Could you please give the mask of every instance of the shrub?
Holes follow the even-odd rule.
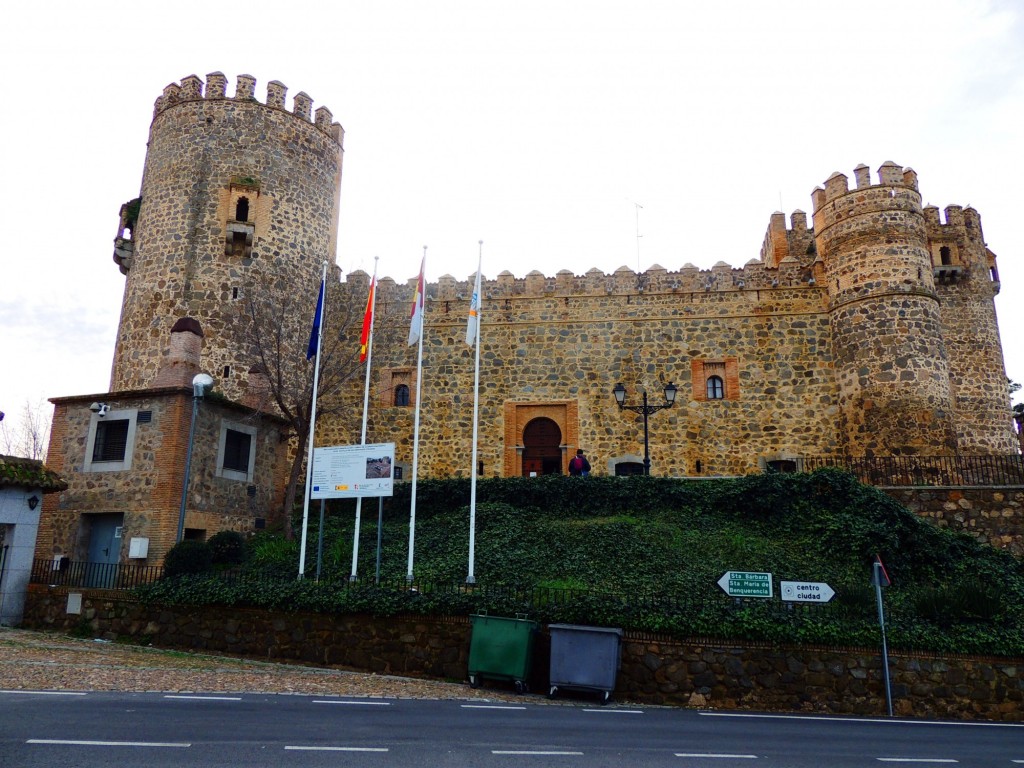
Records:
[[[194,540],[184,540],[174,545],[167,553],[164,560],[164,576],[171,577],[192,574],[200,574],[210,572],[213,566],[213,551],[208,543]]]
[[[224,530],[213,535],[207,542],[212,553],[212,562],[216,565],[234,565],[242,563],[245,559],[246,551],[244,535],[236,531]]]

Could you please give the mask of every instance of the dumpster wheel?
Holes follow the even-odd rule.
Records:
[[[604,691],[602,694],[602,701],[601,699],[602,706],[608,704],[611,698],[611,691]]]
[[[528,688],[525,682],[520,680],[516,680],[514,684],[515,688],[515,692],[518,694],[522,694],[528,690]]]
[[[470,687],[475,689],[480,687],[480,678],[476,675],[469,675],[469,681]]]
[[[548,695],[548,699],[555,699],[557,695],[558,690],[557,686],[551,686]]]

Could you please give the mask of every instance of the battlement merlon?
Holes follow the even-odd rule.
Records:
[[[891,161],[886,161],[878,169],[879,184],[871,185],[870,170],[865,164],[858,165],[854,170],[857,191],[875,187],[904,187],[919,193],[917,173],[911,168],[902,168]],[[851,192],[847,176],[839,172],[835,172],[825,182],[823,187],[817,187],[812,193],[813,208],[815,213],[827,203]]]
[[[943,210],[945,222],[940,219],[940,212],[938,207],[933,205],[926,205],[923,209],[924,216],[929,237],[933,239],[954,239],[984,245],[984,238],[979,214],[974,208],[969,206],[965,208],[958,205],[949,205]]]
[[[196,75],[185,76],[180,83],[170,83],[156,100],[154,106],[154,118],[165,110],[177,104],[190,101],[232,99],[227,94],[227,78],[219,71],[207,75],[206,83]],[[333,116],[330,110],[322,106],[313,113],[312,106],[313,100],[307,93],[300,92],[293,97],[292,114],[305,122],[312,123],[321,131],[342,143],[345,130],[339,124],[333,122]],[[267,83],[267,95],[264,103],[267,107],[287,112],[286,103],[287,86],[276,80]],[[255,95],[256,80],[252,75],[243,74],[238,76],[233,101],[259,102]]]
[[[766,269],[777,269],[781,263],[791,256],[796,257],[798,261],[805,257],[814,234],[807,229],[807,213],[798,209],[791,214],[791,229],[786,229],[785,214],[778,211],[772,214],[760,252],[760,258]]]

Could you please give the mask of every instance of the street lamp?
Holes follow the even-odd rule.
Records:
[[[193,449],[194,432],[199,403],[206,391],[213,387],[214,380],[209,374],[199,373],[192,379],[193,395],[193,406],[188,441],[184,476],[181,497],[176,542],[182,541],[185,521],[187,495],[190,477],[190,473]]]
[[[653,413],[666,408],[671,408],[674,404],[677,393],[677,387],[671,382],[664,387],[665,404],[649,405],[646,389],[642,393],[643,401],[642,405],[625,405],[626,390],[622,383],[618,383],[613,389],[613,394],[620,410],[629,410],[643,415],[644,441],[644,475],[650,475],[649,435],[648,428],[648,416]]]

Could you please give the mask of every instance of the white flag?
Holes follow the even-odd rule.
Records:
[[[421,265],[415,293],[411,310],[410,330],[408,340],[408,345],[413,345],[419,340],[422,333],[424,314],[424,291],[425,285],[424,281],[425,255],[424,255]]]
[[[466,343],[471,346],[476,343],[480,319],[481,303],[481,273],[479,268],[476,277],[475,287],[473,292],[469,312],[466,339]]]

